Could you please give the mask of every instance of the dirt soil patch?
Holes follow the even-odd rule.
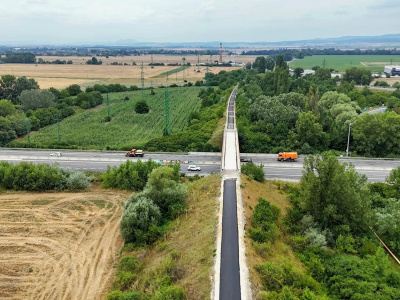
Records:
[[[90,192],[80,193],[4,193],[0,195],[0,299],[86,299],[104,299],[113,278],[113,266],[118,252],[122,245],[119,229],[119,222],[123,209],[122,203],[128,195],[126,192],[107,191],[98,189]]]

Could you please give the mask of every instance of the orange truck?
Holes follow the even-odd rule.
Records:
[[[298,153],[296,152],[279,152],[277,160],[280,161],[296,161],[294,160],[298,159]]]
[[[138,156],[143,157],[144,155],[143,150],[136,149],[132,149],[124,155],[127,157],[134,157]]]

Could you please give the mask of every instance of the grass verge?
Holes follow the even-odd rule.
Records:
[[[170,223],[165,235],[147,249],[133,250],[127,244],[122,250],[121,258],[117,268],[117,275],[113,285],[113,291],[109,295],[120,290],[126,293],[137,292],[149,298],[161,293],[172,286],[178,286],[183,289],[187,299],[209,299],[211,288],[210,276],[212,272],[215,239],[218,220],[216,212],[217,208],[216,199],[220,191],[220,175],[213,175],[192,182],[188,181],[189,195],[186,212]],[[127,274],[122,262],[127,259],[123,257],[134,257],[138,261],[133,263],[131,275]]]

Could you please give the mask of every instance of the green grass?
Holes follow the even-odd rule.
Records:
[[[297,59],[289,63],[290,68],[293,69],[299,67],[306,69],[310,69],[314,66],[318,66],[322,67],[325,59],[325,66],[328,68],[332,68],[340,72],[345,72],[346,69],[352,67],[363,67],[368,69],[374,72],[383,72],[384,66],[392,64],[395,65],[400,65],[400,55],[315,55],[310,57],[306,57],[303,59]]]
[[[128,149],[141,146],[152,138],[162,136],[165,122],[164,117],[164,99],[165,89],[154,89],[155,95],[151,95],[149,90],[145,90],[145,98],[150,108],[150,113],[141,115],[135,113],[134,108],[135,103],[141,99],[141,91],[116,93],[109,94],[110,104],[111,121],[106,123],[104,121],[107,116],[107,108],[105,104],[70,117],[62,121],[60,126],[61,136],[61,143],[71,145],[75,145],[79,148],[92,149],[104,149],[108,147],[112,149]],[[189,114],[193,111],[198,111],[201,105],[201,101],[197,96],[201,88],[199,87],[184,87],[182,88],[168,88],[169,94],[170,128],[172,132],[180,132],[186,127]],[[39,130],[35,135],[31,136],[31,142],[48,145],[57,143],[57,123]],[[128,96],[130,100],[124,101],[125,96]]]
[[[171,75],[177,73],[186,69],[190,67],[191,66],[181,66],[177,68],[166,72],[164,72],[155,76],[151,77],[152,78],[162,78],[168,76],[166,75]]]

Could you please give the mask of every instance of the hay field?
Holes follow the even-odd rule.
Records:
[[[98,57],[98,59],[103,61],[103,65],[87,65],[84,63],[92,57],[72,57],[38,56],[37,59],[42,58],[47,61],[53,61],[57,59],[64,60],[73,60],[73,65],[40,64],[36,65],[32,64],[0,64],[0,75],[11,74],[18,77],[23,76],[30,78],[34,78],[39,84],[42,89],[53,87],[61,89],[75,83],[80,85],[84,88],[96,84],[103,84],[118,83],[128,85],[141,85],[141,64],[143,61],[144,69],[145,86],[156,85],[163,85],[175,83],[179,84],[183,84],[185,79],[193,83],[204,78],[206,71],[206,66],[200,66],[200,72],[197,72],[197,56],[193,55],[189,55],[185,56],[186,62],[190,62],[192,66],[186,70],[178,72],[169,77],[168,83],[166,77],[158,78],[152,78],[165,72],[174,70],[180,66],[156,66],[153,68],[147,65],[152,61],[151,55],[145,55],[141,56],[105,57]],[[182,56],[178,55],[153,55],[153,62],[166,64],[173,63],[182,63]],[[246,62],[254,62],[255,56],[235,56],[237,57],[224,56],[222,60],[228,60]],[[241,67],[210,67],[208,72],[217,73],[222,70],[231,71]],[[205,63],[209,60],[217,60],[219,57],[215,56],[200,56],[200,63]],[[128,65],[110,65],[114,62],[130,64]],[[131,65],[134,61],[137,65]]]
[[[344,73],[347,68],[354,67],[363,67],[368,69],[374,72],[383,72],[384,66],[393,64],[394,65],[400,65],[400,55],[315,55],[313,56],[309,56],[302,59],[297,59],[289,63],[291,69],[293,69],[297,67],[301,67],[305,69],[310,69],[314,66],[318,66],[322,67],[325,59],[325,64],[327,68],[332,68],[340,72]]]
[[[115,261],[123,242],[120,236],[119,221],[123,211],[122,204],[128,196],[127,192],[96,189],[90,192],[70,193],[1,193],[0,198],[2,205],[0,212],[0,230],[1,234],[0,245],[0,299],[9,300],[25,299],[29,300],[52,299],[72,299],[76,300],[97,299],[104,299],[113,279]]]

